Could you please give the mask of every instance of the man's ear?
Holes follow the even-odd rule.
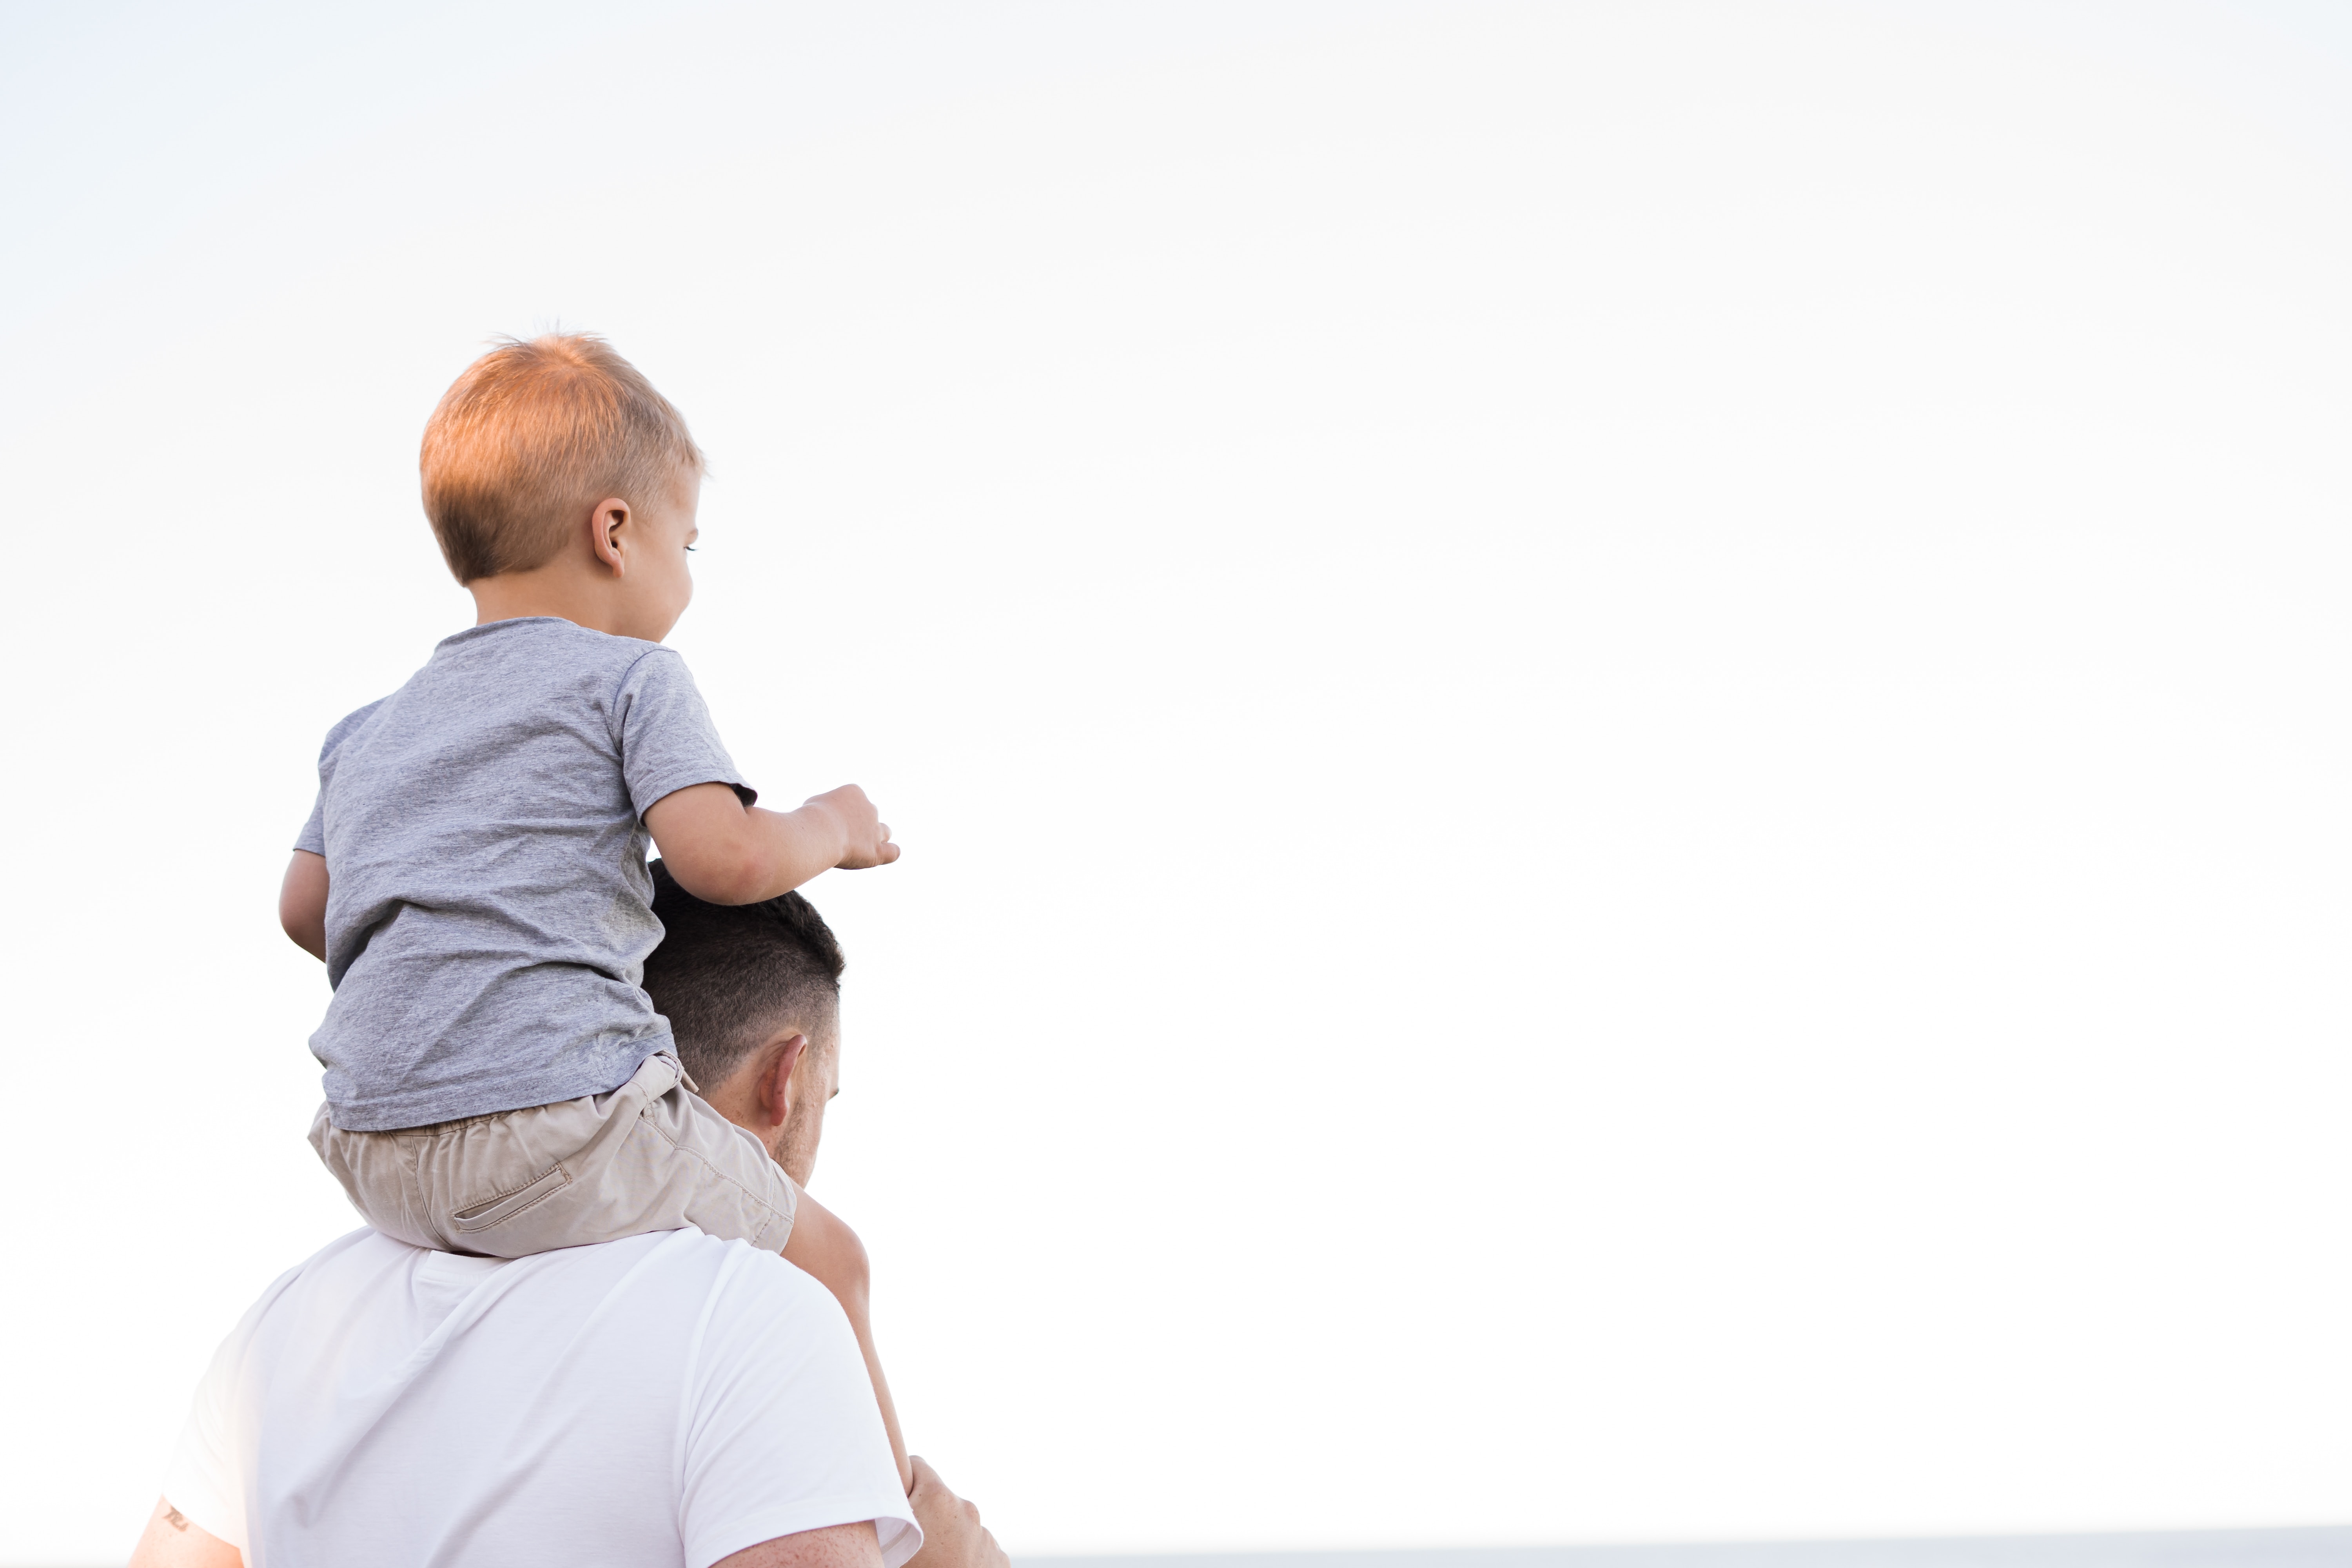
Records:
[[[622,534],[633,515],[629,504],[618,497],[607,497],[597,503],[589,515],[588,524],[592,549],[599,562],[618,577],[625,572]]]
[[[806,1035],[795,1032],[783,1041],[761,1076],[760,1097],[761,1111],[772,1126],[782,1126],[791,1115],[795,1089],[793,1072],[808,1046]]]

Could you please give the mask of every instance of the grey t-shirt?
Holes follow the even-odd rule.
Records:
[[[663,934],[652,910],[643,814],[665,795],[693,784],[722,781],[752,799],[720,742],[682,658],[659,644],[605,635],[553,617],[534,617],[484,624],[447,638],[402,689],[337,723],[320,752],[319,801],[296,846],[328,860],[327,965],[334,998],[311,1042],[337,1128],[380,1131],[559,1101],[615,1089],[672,1037],[640,984],[644,961]]]

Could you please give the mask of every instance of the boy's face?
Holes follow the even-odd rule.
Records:
[[[698,508],[699,475],[687,470],[649,505],[633,511],[629,521],[639,534],[625,550],[625,568],[622,580],[629,624],[622,634],[656,642],[666,637],[689,605],[694,593],[688,555],[698,535],[697,514]]]

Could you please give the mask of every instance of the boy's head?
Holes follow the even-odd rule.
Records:
[[[616,497],[643,512],[667,508],[698,483],[705,463],[680,414],[601,337],[577,332],[505,341],[469,367],[446,392],[425,427],[420,460],[424,505],[446,560],[459,583],[541,568],[556,556],[602,500]]]

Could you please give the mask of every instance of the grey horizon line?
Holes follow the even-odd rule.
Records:
[[[1524,1545],[1125,1553],[1025,1553],[1013,1556],[1014,1568],[2352,1568],[2352,1524],[2163,1530]]]

